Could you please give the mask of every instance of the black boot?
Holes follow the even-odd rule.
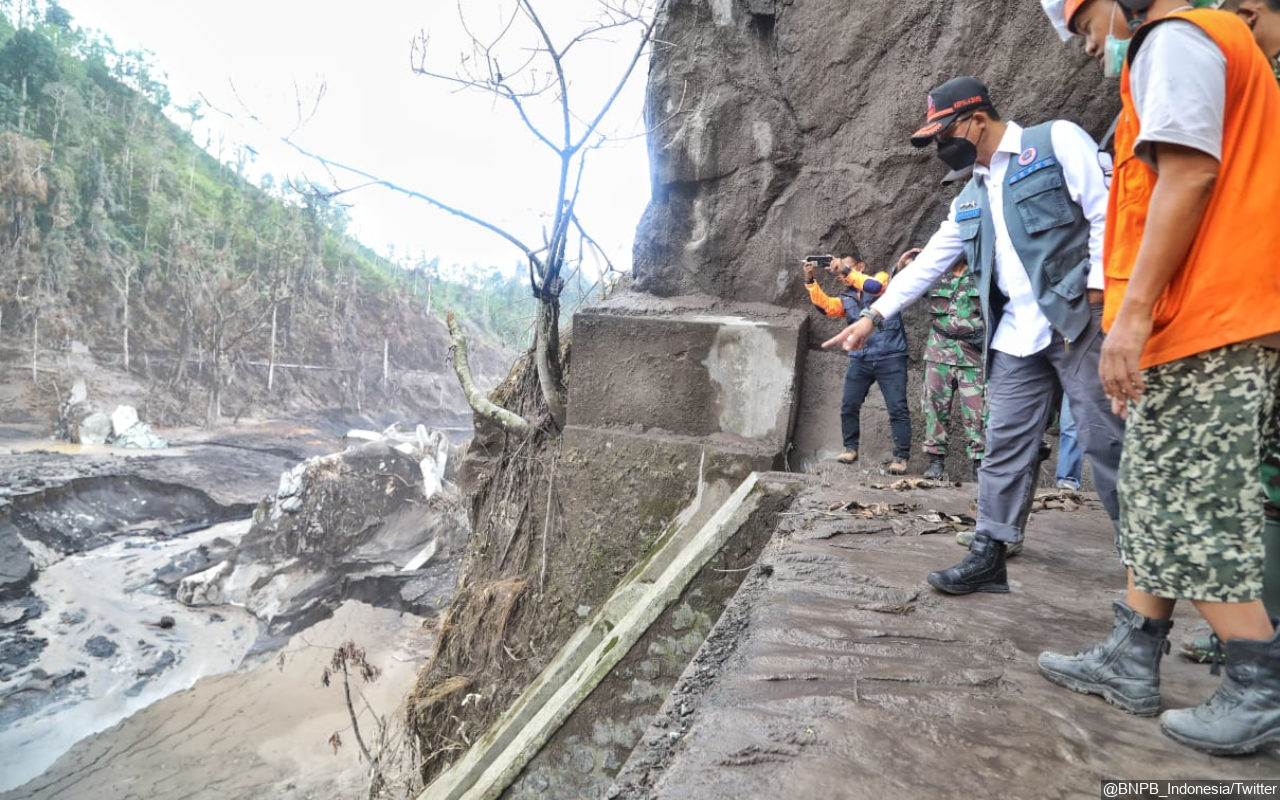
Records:
[[[979,474],[982,463],[982,459],[974,459],[972,463],[973,466],[972,471],[972,476],[973,482],[977,483],[979,479]]]
[[[1009,592],[1005,562],[1005,543],[991,539],[986,533],[980,533],[973,538],[968,553],[962,562],[946,570],[931,572],[927,578],[929,584],[940,591],[951,594],[966,594],[976,592],[988,592],[1005,593]]]
[[[1169,649],[1168,636],[1173,621],[1146,618],[1131,609],[1124,602],[1114,602],[1115,619],[1113,631],[1105,642],[1071,656],[1050,652],[1041,653],[1038,660],[1040,673],[1049,681],[1077,692],[1098,695],[1125,711],[1139,716],[1153,716],[1159,712],[1160,702],[1159,662]]]
[[[923,475],[924,479],[935,480],[943,480],[945,476],[945,455],[929,454],[929,463]]]
[[[1204,705],[1193,708],[1167,711],[1161,718],[1161,727],[1166,734],[1177,741],[1214,755],[1248,754],[1271,742],[1280,742],[1280,632],[1265,640],[1228,639],[1223,644],[1226,651],[1226,675],[1221,685]]]

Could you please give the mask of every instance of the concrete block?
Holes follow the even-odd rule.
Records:
[[[807,320],[804,313],[766,306],[729,305],[685,298],[667,299],[645,298],[630,307],[623,303],[595,307],[574,315],[573,374],[587,379],[571,381],[569,424],[582,427],[626,427],[692,437],[724,436],[761,443],[780,452],[785,451],[796,412]]]
[[[783,455],[770,448],[739,440],[722,442],[670,435],[568,426],[563,434],[563,450],[558,466],[558,482],[563,499],[564,528],[583,536],[597,536],[614,544],[633,537],[652,537],[691,509],[704,513],[717,507],[751,472],[778,469]],[[572,498],[592,498],[591,502],[573,502]]]

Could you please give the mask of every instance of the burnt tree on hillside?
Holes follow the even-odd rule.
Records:
[[[517,248],[527,263],[530,290],[537,303],[533,350],[540,391],[555,429],[563,428],[568,403],[559,334],[561,294],[588,252],[595,253],[611,272],[614,268],[604,251],[584,228],[577,210],[588,153],[609,140],[601,125],[649,48],[655,20],[654,0],[601,0],[599,20],[557,42],[535,0],[518,0],[493,38],[481,38],[458,10],[472,51],[461,55],[454,73],[430,64],[430,32],[421,32],[410,47],[413,72],[458,89],[488,94],[516,115],[526,134],[544,146],[556,167],[555,185],[540,242],[531,242],[479,214],[457,207],[432,194],[412,190],[362,170],[308,152],[285,136],[286,143],[331,169],[364,179],[360,186],[379,185],[416,198],[491,232]],[[605,97],[590,109],[578,105],[570,68],[575,48],[627,32],[636,37]],[[472,409],[513,433],[523,433],[532,425],[513,413],[495,414],[491,402]],[[454,340],[458,351],[464,347],[459,328]],[[470,379],[459,374],[464,386]],[[466,365],[462,358],[454,366]],[[351,190],[340,188],[330,194]]]
[[[0,133],[0,271],[0,324],[4,322],[3,313],[6,307],[14,308],[19,317],[29,317],[31,325],[32,382],[37,380],[40,311],[46,291],[44,285],[44,266],[40,251],[43,238],[37,221],[37,208],[47,202],[49,190],[45,169],[47,153],[42,143],[13,132]]]
[[[270,311],[255,288],[236,273],[233,254],[210,247],[205,232],[198,232],[177,246],[178,297],[181,304],[185,329],[191,331],[209,360],[209,380],[204,424],[210,429],[220,421],[222,392],[229,379],[228,370],[235,358],[242,355],[242,345],[269,325]]]

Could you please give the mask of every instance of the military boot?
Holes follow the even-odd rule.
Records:
[[[990,538],[986,533],[980,533],[973,537],[967,556],[958,564],[945,570],[928,573],[927,579],[929,584],[940,591],[950,594],[967,594],[977,592],[988,592],[1005,593],[1009,592],[1005,562],[1005,543]]]
[[[1168,636],[1173,621],[1146,618],[1131,609],[1124,602],[1114,602],[1115,627],[1105,642],[1071,656],[1046,651],[1039,656],[1038,663],[1041,674],[1051,682],[1080,693],[1096,694],[1125,711],[1140,716],[1153,716],[1159,712],[1160,702],[1159,664],[1162,657],[1169,649]]]
[[[923,478],[931,480],[943,480],[945,477],[945,456],[942,455],[930,454],[928,466],[923,474]]]
[[[1169,736],[1179,742],[1214,755],[1248,754],[1271,742],[1280,742],[1280,632],[1265,640],[1228,639],[1223,643],[1226,651],[1225,679],[1207,702],[1195,708],[1166,711],[1161,717],[1161,729]]]

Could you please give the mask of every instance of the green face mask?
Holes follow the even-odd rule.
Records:
[[[1105,43],[1105,51],[1103,67],[1105,78],[1118,78],[1121,74],[1130,41],[1130,39],[1118,39],[1108,33]]]
[[[1118,39],[1109,33],[1105,39],[1104,77],[1116,78],[1120,76],[1127,53],[1130,39]],[[1212,9],[1220,8],[1223,4],[1223,0],[1190,0],[1189,4],[1192,8],[1199,9],[1207,8]],[[1112,19],[1113,24],[1115,13],[1120,4],[1116,2],[1113,6]],[[1131,27],[1135,27],[1135,23],[1131,23]]]
[[[1130,40],[1128,38],[1118,39],[1108,32],[1104,46],[1104,58],[1103,63],[1104,77],[1111,78],[1118,78],[1121,74]],[[1114,30],[1115,15],[1120,6],[1118,2],[1114,2],[1112,8],[1112,12],[1110,24],[1110,28]]]

